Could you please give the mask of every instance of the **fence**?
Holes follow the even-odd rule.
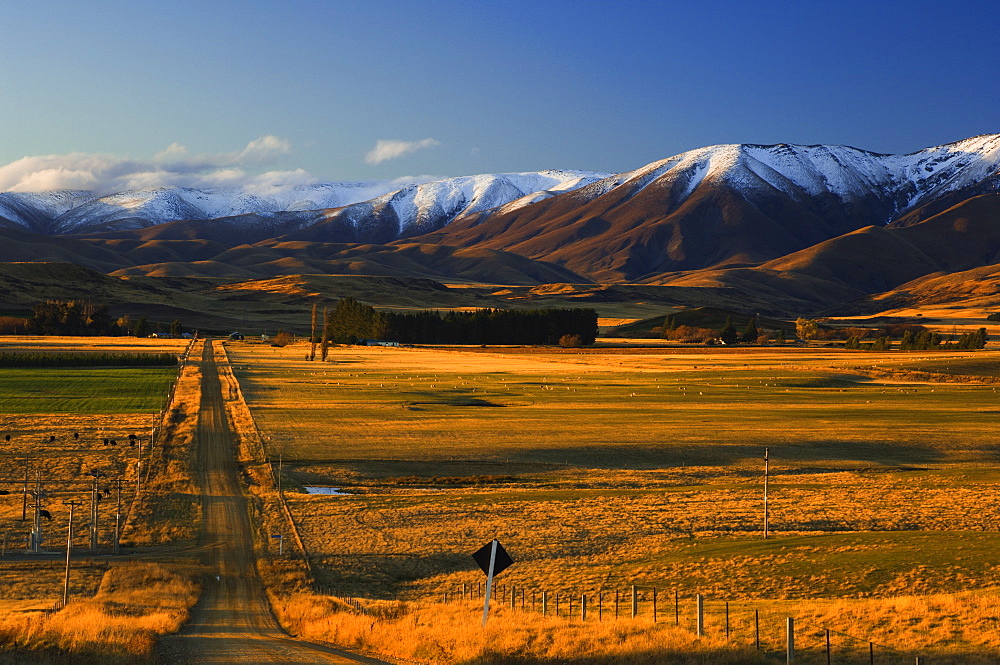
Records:
[[[198,340],[192,338],[179,359],[176,375],[171,383],[167,394],[158,412],[153,414],[150,429],[149,444],[145,453],[146,461],[142,461],[143,453],[141,440],[139,444],[139,457],[137,461],[138,465],[136,470],[137,478],[136,490],[132,497],[127,503],[122,514],[122,526],[127,525],[142,488],[148,485],[150,473],[153,471],[155,446],[164,430],[176,389],[184,369],[189,362],[191,354]]]
[[[250,424],[252,429],[249,437],[256,451],[255,455],[269,470],[272,486],[276,489],[281,510],[284,519],[302,556],[305,567],[311,576],[313,570],[309,555],[302,540],[297,524],[285,500],[284,493],[280,491],[281,484],[273,463],[269,457],[263,438],[256,421],[246,402],[241,386],[232,369],[232,364],[225,344],[221,344],[222,354],[225,361],[226,375],[226,380],[230,382],[229,398],[242,413]],[[249,432],[242,431],[239,436],[243,436]]]
[[[503,584],[493,584],[491,602],[511,610],[537,613],[543,616],[575,622],[593,622],[627,620],[640,620],[677,626],[689,630],[700,637],[709,636],[723,638],[734,646],[751,647],[765,655],[784,656],[786,663],[890,664],[915,663],[919,665],[929,663],[926,658],[850,634],[780,616],[774,611],[762,611],[743,602],[709,601],[702,595],[684,596],[677,590],[665,590],[654,587],[633,585],[625,590],[607,590],[591,593],[553,592]],[[485,583],[479,581],[451,587],[439,595],[440,602],[465,602],[483,599]]]

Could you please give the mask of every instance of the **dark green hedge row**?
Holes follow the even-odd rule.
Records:
[[[80,367],[105,366],[128,367],[176,366],[178,360],[176,355],[171,353],[116,353],[94,352],[2,352],[0,356],[0,367],[12,368],[19,367],[47,368],[52,367]]]

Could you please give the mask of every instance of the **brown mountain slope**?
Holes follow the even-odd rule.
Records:
[[[300,274],[364,275],[425,278],[503,284],[534,284],[556,282],[588,282],[585,278],[551,263],[534,260],[509,252],[478,248],[458,248],[439,245],[408,243],[389,246],[379,245],[357,245],[295,241],[271,240],[252,245],[242,245],[221,251],[209,261],[185,262],[158,262],[117,270],[114,275],[206,275],[242,279],[252,276],[258,277]]]
[[[916,224],[908,225],[890,225],[889,230],[919,247],[936,261],[942,270],[955,271],[1000,262],[1000,194],[987,194],[965,200],[942,212]]]
[[[826,241],[754,267],[696,271],[679,275],[664,275],[649,282],[677,286],[708,286],[733,288],[753,300],[763,299],[786,312],[828,311],[843,304],[871,299],[874,307],[889,306],[882,301],[901,298],[912,304],[920,301],[920,297],[937,298],[938,291],[945,283],[950,297],[957,298],[962,291],[961,280],[947,277],[952,272],[1000,262],[1000,195],[992,194],[975,197],[915,224],[902,227],[867,227]],[[909,288],[930,274],[935,276],[934,286],[920,289]],[[969,284],[981,294],[984,286]]]
[[[111,249],[93,245],[74,238],[45,236],[15,229],[0,229],[0,262],[71,262],[105,272],[131,265],[131,261],[120,253]]]
[[[870,217],[863,204],[858,204],[849,214],[821,196],[803,204],[762,184],[755,191],[771,191],[753,202],[723,181],[704,180],[687,196],[687,181],[670,177],[669,172],[648,183],[639,176],[600,194],[597,190],[599,183],[524,207],[481,214],[457,220],[440,231],[415,238],[420,242],[433,242],[456,246],[500,249],[559,264],[598,281],[633,281],[664,272],[760,262],[779,257],[865,225]]]

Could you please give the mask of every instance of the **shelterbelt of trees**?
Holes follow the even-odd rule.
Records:
[[[379,311],[352,298],[344,298],[328,313],[325,325],[326,336],[330,341],[338,343],[353,343],[361,339],[393,340],[402,343],[446,344],[510,344],[555,345],[572,338],[574,343],[593,344],[597,334],[597,311],[584,308],[554,308],[530,310],[484,309],[468,312],[444,312],[432,311],[405,313]]]
[[[59,300],[51,299],[40,302],[33,307],[32,317],[28,319],[12,319],[12,317],[0,317],[0,334],[27,334],[67,336],[128,335],[144,337],[155,331],[143,316],[134,321],[126,315],[113,319],[108,306],[85,300]],[[176,337],[184,331],[180,321],[175,319],[169,326],[170,334]],[[156,324],[160,328],[166,327],[161,324]]]

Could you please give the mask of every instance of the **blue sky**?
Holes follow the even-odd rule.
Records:
[[[364,180],[563,168],[621,172],[693,148],[720,143],[836,143],[883,152],[905,152],[982,133],[1000,132],[994,1],[685,2],[403,1],[113,1],[0,0],[0,189],[100,185],[109,181],[154,185],[165,170],[168,184]]]

